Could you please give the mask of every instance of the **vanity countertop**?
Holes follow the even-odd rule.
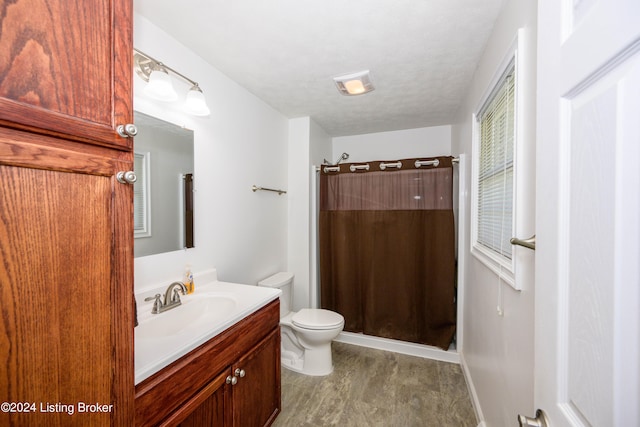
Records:
[[[159,314],[151,314],[153,302],[138,303],[138,316],[139,324],[135,329],[135,384],[139,383],[150,376],[232,326],[280,296],[281,291],[277,289],[226,282],[215,281],[202,285],[197,285],[194,293],[181,297],[182,305]]]

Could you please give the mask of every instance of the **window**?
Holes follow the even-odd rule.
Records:
[[[515,282],[515,258],[510,240],[515,234],[516,216],[516,183],[517,177],[516,152],[518,145],[518,75],[518,37],[507,54],[487,90],[474,116],[473,126],[472,243],[471,253],[484,263],[510,285],[517,289]]]
[[[150,227],[150,204],[149,173],[150,153],[134,153],[134,169],[137,179],[134,185],[134,238],[151,236]]]

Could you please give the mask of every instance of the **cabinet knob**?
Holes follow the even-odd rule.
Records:
[[[133,184],[136,182],[137,178],[136,174],[132,171],[121,171],[116,173],[116,178],[120,183],[125,184]]]
[[[136,135],[138,131],[136,126],[133,124],[126,124],[124,125],[118,125],[116,129],[117,132],[121,137],[126,138],[132,137]]]
[[[237,380],[238,381],[236,376],[233,376],[233,378],[231,375],[227,376],[226,381],[227,384],[231,384],[232,386],[237,384]]]
[[[237,368],[235,371],[235,377],[241,377],[241,378],[245,377],[245,373],[244,369]]]

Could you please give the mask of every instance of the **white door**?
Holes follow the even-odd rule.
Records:
[[[550,426],[640,426],[640,271],[640,0],[539,0],[538,29],[538,75],[536,211],[535,364],[535,405],[547,414]]]

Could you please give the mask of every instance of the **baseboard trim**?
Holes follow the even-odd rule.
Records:
[[[409,355],[447,362],[459,364],[460,362],[459,354],[454,350],[450,350],[446,351],[436,347],[390,339],[349,332],[342,332],[334,341],[350,344]]]
[[[486,425],[483,414],[475,387],[467,364],[463,354],[459,354],[460,363],[465,380],[471,399],[472,405],[475,411],[477,419],[479,423],[477,427],[486,427]]]

